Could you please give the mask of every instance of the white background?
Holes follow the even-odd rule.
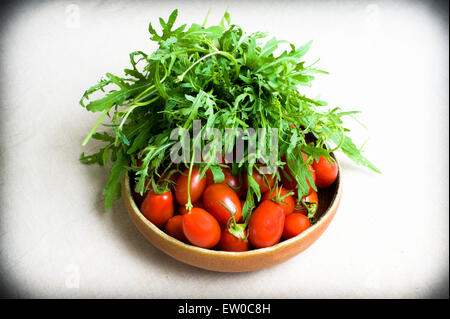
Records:
[[[312,39],[313,46],[305,58],[310,63],[320,58],[319,67],[331,73],[316,78],[310,93],[346,110],[362,110],[360,119],[367,127],[367,131],[349,119],[347,126],[353,128],[352,136],[359,145],[369,137],[364,154],[383,171],[380,175],[353,164],[342,154],[344,193],[337,215],[324,235],[308,250],[280,265],[253,273],[230,274],[209,272],[182,264],[159,251],[146,241],[127,217],[124,204],[119,200],[109,212],[104,212],[102,191],[109,172],[103,167],[82,165],[78,160],[80,153],[94,151],[99,144],[90,143],[84,149],[80,144],[100,114],[89,113],[77,103],[83,92],[107,72],[122,75],[122,69],[129,67],[129,52],[138,50],[149,52],[154,48],[148,39],[147,27],[150,20],[157,24],[157,17],[167,18],[173,8],[179,8],[179,23],[202,23],[208,8],[212,8],[209,25],[219,21],[227,5],[221,2],[133,2],[75,1],[32,2],[12,8],[1,32],[1,151],[0,155],[1,211],[0,255],[2,279],[7,279],[13,295],[23,297],[65,297],[228,298],[401,298],[448,297],[449,248],[448,115],[448,24],[437,11],[419,2],[292,2],[277,1],[228,2],[232,23],[240,25],[249,33],[259,30],[300,45]]]

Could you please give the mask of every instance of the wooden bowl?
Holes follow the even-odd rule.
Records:
[[[332,220],[336,212],[340,202],[342,190],[341,173],[341,167],[336,159],[339,171],[337,179],[335,183],[326,189],[322,189],[318,192],[319,198],[319,203],[316,215],[318,218],[317,222],[299,235],[288,240],[284,240],[273,246],[265,248],[256,249],[244,252],[227,252],[201,248],[188,244],[182,242],[168,235],[144,217],[135,203],[130,192],[129,176],[125,176],[122,185],[123,196],[129,216],[143,236],[156,247],[172,257],[184,263],[204,269],[220,272],[245,272],[252,271],[272,266],[281,263],[305,250],[320,237]]]

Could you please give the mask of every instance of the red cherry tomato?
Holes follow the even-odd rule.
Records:
[[[318,204],[318,196],[317,192],[313,190],[309,195],[303,197],[302,200],[307,203],[315,204],[317,210]],[[306,215],[308,214],[308,210],[302,204],[299,208],[299,206],[295,206],[294,213],[300,213]]]
[[[249,243],[240,238],[238,238],[229,232],[226,227],[222,230],[221,238],[219,244],[219,249],[225,251],[231,251],[238,252],[247,251],[251,248],[250,247]],[[246,232],[244,231],[244,232],[246,236]]]
[[[175,215],[168,220],[165,226],[165,232],[169,235],[183,242],[187,242],[187,240],[184,234],[182,226],[183,220],[184,215]]]
[[[236,193],[228,186],[224,184],[212,184],[207,187],[203,195],[203,204],[206,210],[210,213],[222,224],[226,224],[231,217],[231,214],[233,214],[236,221],[240,219],[242,210],[241,204],[239,198]],[[221,204],[222,202],[226,207]]]
[[[275,183],[275,179],[272,175],[268,174],[262,174],[254,170],[252,174],[253,179],[258,183],[260,190],[261,194],[262,194],[268,191],[273,187]],[[248,189],[248,178],[246,174],[244,177],[244,185],[245,189]]]
[[[200,176],[200,172],[197,168],[193,168],[191,175],[189,191],[190,191],[191,203],[197,202],[201,197],[206,185],[206,178]],[[185,205],[188,201],[188,179],[189,169],[186,169],[183,174],[179,176],[176,182],[175,191],[175,195],[177,202],[181,205]]]
[[[318,188],[324,188],[328,187],[333,184],[337,177],[338,173],[338,167],[336,162],[330,163],[321,155],[318,162],[314,161],[313,163],[313,167],[316,172],[316,184]]]
[[[184,233],[189,242],[196,246],[204,248],[211,248],[218,244],[221,234],[221,229],[219,224],[213,216],[203,209],[199,208],[193,208],[189,214],[183,215],[183,221],[182,225]]]
[[[270,194],[267,192],[262,196],[262,200],[268,200],[266,199],[276,200],[280,199],[279,203],[283,209],[283,210],[286,216],[287,215],[293,212],[295,207],[295,200],[293,195],[284,196],[290,192],[286,189],[282,187],[275,187]],[[283,199],[279,198],[283,197]]]
[[[285,164],[281,170],[280,173],[282,183],[285,188],[289,190],[296,190],[298,184],[296,180],[293,176],[287,164]],[[312,166],[308,164],[308,168],[309,172],[312,174],[312,179],[315,184],[316,182],[316,174]],[[310,180],[306,179],[309,186],[309,193],[314,190],[311,186],[309,181]],[[306,162],[307,156],[307,155],[303,153],[301,154]],[[282,160],[286,163],[286,158],[283,154]],[[286,174],[290,177],[288,178],[287,176],[286,178]]]
[[[174,210],[174,203],[172,194],[169,190],[161,194],[157,194],[152,191],[150,191],[146,196],[140,208],[143,215],[157,227],[163,227],[169,219],[173,216]]]
[[[304,215],[299,213],[292,213],[287,216],[284,225],[283,234],[283,238],[288,239],[296,236],[301,233],[305,230],[310,227],[310,222],[308,218]]]
[[[281,237],[283,230],[285,218],[285,214],[281,206],[270,200],[265,200],[257,207],[251,216],[249,223],[248,230],[249,234],[248,239],[251,245],[256,248],[268,247],[278,243]]]

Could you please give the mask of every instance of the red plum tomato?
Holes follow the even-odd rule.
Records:
[[[183,221],[182,226],[184,234],[190,243],[196,246],[204,248],[211,248],[215,246],[219,243],[221,235],[221,229],[219,224],[213,216],[203,209],[199,208],[194,208],[188,213],[183,216]]]
[[[187,242],[187,240],[184,234],[182,226],[183,220],[184,215],[175,215],[169,219],[165,226],[165,232],[169,235],[183,242]]]
[[[225,251],[240,252],[245,251],[249,251],[250,247],[249,243],[240,238],[238,238],[229,232],[226,227],[222,230],[221,238],[219,244],[219,249]],[[244,233],[246,234],[245,230]]]
[[[286,216],[285,224],[284,222],[283,237],[284,239],[288,239],[294,237],[298,235],[310,227],[310,222],[308,218],[304,215],[299,213],[291,213],[293,214]]]
[[[171,192],[167,191],[161,194],[157,194],[153,191],[149,191],[141,205],[140,209],[143,215],[157,227],[163,227],[169,219],[173,216],[174,210],[174,205],[173,196]]]
[[[318,188],[324,188],[328,187],[333,184],[337,177],[338,173],[338,167],[336,162],[330,163],[321,155],[318,162],[314,161],[313,163],[313,167],[316,172],[316,184]]]
[[[290,195],[284,196],[290,192],[286,189],[282,187],[275,187],[270,194],[267,192],[262,196],[262,200],[268,200],[266,199],[276,200],[280,199],[279,203],[283,209],[283,210],[286,216],[287,215],[293,212],[295,207],[295,200],[293,196],[294,195]]]
[[[240,219],[242,210],[241,204],[238,195],[228,186],[224,184],[212,184],[207,187],[203,195],[203,204],[206,210],[211,214],[221,223],[226,224],[231,217],[231,214],[233,214],[236,221]],[[222,202],[226,207],[221,204]]]
[[[206,178],[200,176],[200,171],[196,168],[192,168],[189,191],[191,199],[191,203],[197,202],[201,197],[205,188],[206,184]],[[177,202],[181,205],[185,205],[188,201],[188,179],[189,169],[186,169],[177,179],[175,187],[175,195]]]
[[[279,242],[283,231],[285,216],[283,209],[280,205],[270,200],[265,200],[260,203],[251,216],[248,227],[248,239],[251,245],[255,248],[269,247]]]

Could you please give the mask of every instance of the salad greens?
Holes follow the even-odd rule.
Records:
[[[226,12],[219,24],[207,27],[207,23],[175,26],[178,11],[174,10],[166,21],[159,19],[162,32],[158,32],[149,24],[150,40],[157,42],[159,48],[151,54],[140,51],[130,53],[130,67],[124,70],[125,75],[121,77],[109,73],[83,94],[80,103],[88,111],[101,113],[98,120],[84,141],[83,146],[92,138],[106,143],[96,153],[89,155],[82,153],[80,158],[83,163],[112,164],[108,181],[104,190],[106,210],[120,195],[120,186],[125,174],[133,171],[137,191],[142,195],[149,184],[158,191],[170,184],[170,174],[194,165],[192,160],[186,164],[173,164],[170,159],[170,149],[177,141],[170,139],[171,130],[178,127],[192,130],[194,120],[202,120],[202,133],[208,128],[218,128],[221,132],[228,128],[278,128],[278,166],[287,165],[298,182],[298,196],[308,191],[307,179],[315,187],[300,150],[309,155],[308,164],[321,155],[329,159],[332,151],[340,150],[356,163],[379,172],[373,164],[365,158],[347,135],[348,129],[343,127],[343,117],[354,115],[357,111],[345,112],[336,107],[326,109],[327,102],[310,98],[301,93],[299,86],[310,86],[315,74],[328,74],[305,63],[302,58],[311,46],[311,42],[298,47],[290,42],[273,38],[262,41],[268,34],[260,32],[247,35],[241,27],[230,23],[230,14]],[[232,173],[248,174],[249,189],[243,215],[247,216],[254,205],[254,197],[260,198],[259,188],[251,175],[257,165],[246,162],[232,164]],[[210,160],[195,166],[202,167],[202,172],[211,167],[216,182],[224,177],[212,155]],[[234,143],[224,139],[221,145],[215,145],[211,150],[211,154],[226,145],[228,150],[233,149]],[[276,56],[274,52],[282,44],[288,48]],[[104,96],[94,100],[89,99],[94,92],[99,92]],[[100,124],[107,127],[109,131],[98,132]],[[109,123],[101,123],[107,119]]]

